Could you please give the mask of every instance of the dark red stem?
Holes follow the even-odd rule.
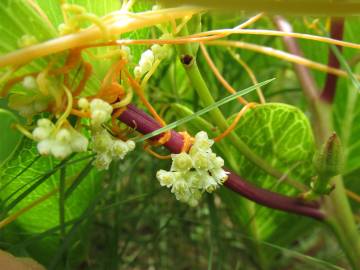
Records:
[[[328,73],[326,78],[325,85],[321,94],[320,98],[326,102],[330,104],[332,103],[336,93],[336,88],[338,77],[337,75],[331,74]],[[344,18],[331,18],[331,27],[330,34],[331,38],[337,39],[338,40],[342,40],[343,38],[344,26]],[[340,67],[340,63],[335,54],[331,48],[329,48],[328,62],[328,66],[335,68],[339,68]],[[342,48],[341,46],[337,46],[338,50],[341,52]]]
[[[323,212],[318,208],[320,208],[319,204],[312,202],[306,202],[298,198],[295,198],[283,195],[260,188],[246,181],[228,169],[229,174],[229,178],[224,184],[226,187],[250,200],[267,207],[301,215],[311,217],[318,220],[323,220],[325,216]],[[143,134],[149,133],[161,128],[161,125],[156,122],[153,118],[130,103],[125,111],[121,114],[119,118],[122,122]],[[171,131],[171,139],[164,145],[171,153],[180,153],[183,145],[183,137],[175,131]],[[160,134],[152,139],[157,140],[164,134]]]

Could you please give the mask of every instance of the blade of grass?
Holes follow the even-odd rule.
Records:
[[[91,154],[91,155],[86,156],[72,161],[66,162],[62,164],[59,164],[58,167],[53,168],[55,169],[50,170],[44,174],[38,177],[31,182],[27,183],[20,187],[12,193],[5,199],[2,201],[4,204],[8,201],[16,194],[24,188],[28,186],[32,183],[43,177],[48,174],[52,174],[50,176],[57,172],[60,169],[66,166],[72,165],[87,159],[95,156],[95,154]],[[15,178],[10,181],[17,179]],[[39,157],[41,157],[40,155]]]
[[[181,119],[174,122],[157,130],[147,134],[136,140],[135,141],[136,143],[145,141],[146,140],[167,131],[173,129],[178,126],[183,124],[216,108],[225,104],[237,98],[238,97],[242,96],[255,90],[259,87],[263,86],[275,80],[275,78],[270,79],[247,88],[236,93],[232,95],[226,97],[216,102],[211,105],[204,108],[199,111],[195,112],[194,114]]]
[[[78,186],[82,181],[91,171],[91,169],[94,167],[92,166],[93,158],[82,170],[78,175],[74,181],[73,181],[71,185],[66,191],[64,197],[64,199],[67,199]]]
[[[60,169],[60,173],[59,190],[59,215],[60,229],[60,233],[62,240],[65,236],[65,198],[66,178],[66,167],[64,167]]]
[[[14,200],[8,205],[5,207],[4,212],[8,212],[9,211],[13,208],[29,194],[33,191],[40,185],[53,175],[56,171],[64,165],[69,160],[73,157],[74,157],[74,155],[70,155],[69,157],[63,160],[57,165],[56,165],[54,169],[46,173],[37,181],[33,184],[26,190],[22,193]]]

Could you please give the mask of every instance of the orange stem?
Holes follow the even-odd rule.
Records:
[[[248,103],[243,107],[237,115],[233,122],[232,123],[225,131],[218,136],[213,139],[215,140],[213,141],[218,142],[227,136],[236,126],[240,119],[248,109],[255,107],[257,105],[254,103]]]
[[[200,43],[200,47],[203,54],[207,63],[213,72],[215,76],[218,80],[224,87],[229,93],[234,94],[237,92],[225,79],[221,74],[215,65],[208,53],[205,47],[202,43]],[[248,103],[244,98],[240,97],[237,98],[240,103],[244,105],[248,104]]]

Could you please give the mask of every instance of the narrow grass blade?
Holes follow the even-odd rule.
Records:
[[[67,199],[78,186],[86,176],[90,173],[92,168],[93,168],[92,164],[93,160],[91,160],[82,170],[74,180],[69,188],[66,190],[64,199]]]
[[[176,121],[168,125],[150,133],[140,138],[135,141],[136,143],[144,141],[150,138],[155,136],[172,129],[191,120],[208,112],[215,108],[223,105],[237,98],[238,97],[243,96],[253,91],[258,87],[260,87],[266,85],[276,79],[274,78],[267,80],[247,88],[227,97],[218,101],[213,104],[198,111],[192,115],[186,117]]]

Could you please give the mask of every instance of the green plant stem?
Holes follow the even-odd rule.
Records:
[[[354,270],[360,269],[360,234],[357,228],[353,213],[347,197],[341,174],[339,176],[332,178],[331,184],[335,186],[335,188],[331,194],[324,200],[324,208],[326,212],[326,217],[325,221],[330,227],[336,236]],[[317,140],[324,142],[331,134],[333,130],[331,123],[332,123],[331,114],[332,116],[332,106],[318,98],[316,104],[322,113],[320,114],[323,118],[322,124],[318,123],[324,131],[318,134],[326,134],[322,139],[320,135],[317,136]]]
[[[212,96],[207,85],[202,76],[197,65],[195,54],[190,44],[186,44],[177,46],[180,56],[190,56],[193,62],[189,65],[183,64],[188,77],[199,96],[205,107],[215,103],[215,101]],[[230,133],[228,136],[241,153],[255,164],[270,174],[277,178],[283,177],[283,173],[279,172],[269,165],[252,151],[235,133]],[[250,232],[256,241],[254,245],[260,269],[267,269],[265,255],[259,242],[258,230],[255,222],[252,222],[250,228]],[[228,127],[228,123],[219,108],[215,108],[209,112],[214,121],[221,130],[226,130]],[[185,35],[188,34],[186,26],[184,27],[181,34]]]
[[[190,64],[183,64],[188,77],[191,83],[197,92],[204,106],[209,106],[215,102],[207,85],[202,76],[200,72],[197,64],[195,55],[192,50],[192,47],[188,44],[187,44],[177,46],[179,53],[181,57],[188,56],[192,59]],[[274,168],[251,150],[235,133],[231,132],[228,137],[236,147],[238,151],[254,164],[269,174],[278,179],[282,178],[293,186],[300,190],[304,189],[302,185],[298,182],[289,178],[288,176]],[[224,116],[218,107],[209,112],[209,113],[216,124],[222,131],[226,130],[229,126]],[[184,27],[181,34],[186,35],[188,34],[186,27]]]

